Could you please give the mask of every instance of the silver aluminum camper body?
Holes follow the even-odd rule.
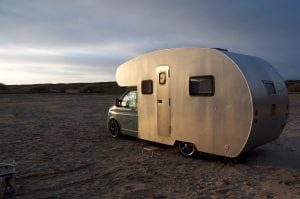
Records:
[[[287,121],[289,103],[287,89],[283,80],[273,67],[265,61],[257,57],[244,55],[217,49],[197,48],[179,48],[177,49],[169,49],[152,52],[133,59],[119,66],[116,73],[117,83],[121,86],[136,86],[138,98],[138,137],[145,140],[171,145],[180,142],[193,143],[198,151],[229,157],[235,157],[256,147],[276,139],[281,133]]]

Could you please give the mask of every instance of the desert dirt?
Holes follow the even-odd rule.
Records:
[[[280,137],[274,141],[258,148],[247,154],[241,162],[237,163],[225,158],[208,155],[202,155],[194,159],[182,157],[175,147],[162,145],[127,137],[115,139],[111,137],[106,128],[106,121],[107,111],[114,101],[115,96],[110,95],[32,94],[2,94],[0,98],[0,162],[15,160],[17,173],[15,178],[17,190],[17,198],[181,198],[300,198],[300,94],[290,94],[290,113],[288,123]],[[156,146],[153,157],[142,153],[144,146]]]

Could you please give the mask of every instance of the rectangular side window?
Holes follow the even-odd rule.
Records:
[[[271,81],[266,80],[262,80],[262,82],[263,82],[265,87],[268,94],[269,95],[276,94],[276,90],[273,82]]]
[[[190,77],[189,82],[189,94],[192,96],[213,96],[214,94],[214,77],[212,76],[196,76],[194,77]]]
[[[142,89],[140,90],[142,90],[142,94],[152,94],[153,92],[153,81],[151,80],[143,80],[141,84]]]

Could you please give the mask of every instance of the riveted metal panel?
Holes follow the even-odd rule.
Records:
[[[172,145],[176,140],[194,143],[199,151],[231,157],[235,157],[241,153],[274,139],[279,136],[286,121],[286,113],[285,108],[288,103],[286,90],[283,81],[270,64],[256,57],[249,56],[213,49],[191,48],[170,49],[153,52],[140,56],[121,65],[117,71],[117,81],[120,86],[137,86],[138,94],[138,109],[139,115],[138,120],[139,126],[138,137],[152,141]],[[170,113],[170,121],[172,132],[169,136],[161,135],[158,131],[158,114],[157,101],[160,95],[156,86],[153,87],[153,94],[144,96],[141,92],[141,84],[142,80],[152,79],[155,86],[159,83],[156,70],[157,66],[169,66],[171,76],[168,80],[169,94],[171,100]],[[190,78],[196,76],[214,76],[214,94],[206,96],[190,96],[189,91],[189,84]],[[267,95],[262,80],[273,80],[277,94],[273,96]],[[269,114],[273,108],[276,104],[276,116]],[[260,116],[255,116],[255,112],[258,107]],[[279,122],[280,124],[272,125]]]

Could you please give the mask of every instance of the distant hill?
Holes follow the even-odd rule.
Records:
[[[110,94],[120,94],[124,92],[129,88],[125,87],[119,87],[116,82],[100,82],[96,83],[72,83],[66,84],[62,83],[58,84],[43,84],[21,85],[10,85],[0,84],[0,94],[17,93],[15,94],[21,93],[19,94],[26,93],[74,93],[72,94],[79,93],[87,93]],[[288,88],[289,93],[300,92],[300,80],[286,80],[285,82]]]
[[[286,80],[285,82],[288,88],[289,93],[291,93],[300,92],[300,80]]]
[[[62,83],[58,84],[43,84],[21,85],[8,85],[0,84],[0,93],[14,93],[18,94],[29,93],[84,93],[91,93],[112,94],[120,94],[126,91],[129,88],[123,87],[119,87],[116,82],[102,82],[98,83],[72,83],[66,84]]]

